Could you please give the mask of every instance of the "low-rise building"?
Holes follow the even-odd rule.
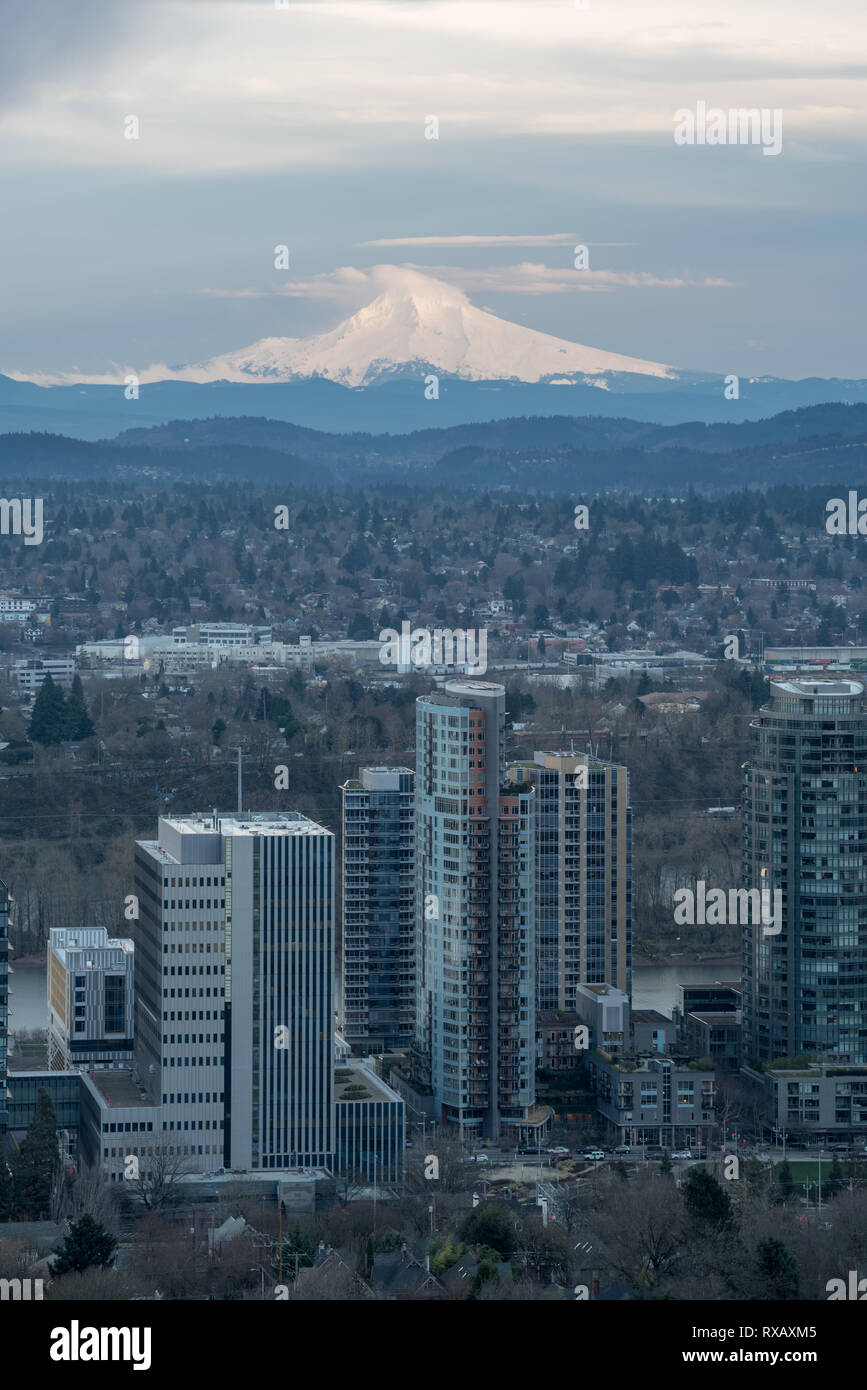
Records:
[[[681,985],[677,987],[676,1002],[672,1010],[672,1017],[677,1029],[677,1044],[685,1049],[687,1032],[686,1020],[691,1013],[733,1014],[740,1010],[742,993],[740,984],[727,981],[717,981],[711,984]]]
[[[789,1144],[810,1140],[847,1142],[860,1146],[867,1142],[867,1066],[818,1063],[771,1067],[762,1070],[745,1066],[740,1073],[753,1097],[767,1131],[777,1136],[784,1133]]]
[[[28,626],[36,624],[50,624],[50,612],[46,611],[34,600],[28,598],[7,596],[0,598],[0,624],[7,624],[16,623],[22,626]]]
[[[587,1057],[591,1083],[596,1093],[599,1112],[616,1142],[633,1145],[648,1144],[672,1150],[707,1147],[715,1121],[715,1069],[685,1059],[662,1057],[616,1057],[600,1052],[593,1052]]]
[[[56,684],[67,688],[71,686],[75,673],[75,662],[73,658],[23,658],[16,661],[10,672],[12,679],[16,681],[24,694],[32,696],[38,692],[48,674]]]
[[[105,928],[60,928],[49,932],[47,984],[48,992],[48,1058],[51,1071],[62,1071],[72,1068],[130,1068],[134,1054],[134,951],[132,939],[110,939]]]
[[[709,1058],[720,1072],[736,1072],[740,1069],[742,1022],[740,1010],[733,1012],[716,1013],[708,1011],[690,1013],[686,1020],[686,1050],[689,1056],[696,1058]]]
[[[610,984],[583,984],[578,985],[576,992],[576,1010],[580,1020],[589,1030],[589,1047],[611,1055],[619,1054],[630,1050],[631,1009],[629,996],[625,992]]]
[[[401,1180],[404,1170],[405,1138],[405,1108],[403,1099],[374,1072],[371,1066],[358,1063],[350,1063],[335,1072],[335,1119],[336,1141],[335,1167],[338,1174],[355,1182],[394,1186]]]
[[[675,1049],[676,1035],[676,1027],[672,1020],[658,1011],[651,1009],[632,1009],[630,1019],[631,1041],[631,1051],[637,1055],[665,1055]]]
[[[579,1022],[578,1012],[567,1010],[557,1010],[538,1013],[536,1019],[537,1065],[541,1070],[566,1071],[576,1068],[581,1059],[575,1044],[575,1029]]]
[[[161,1165],[167,1172],[170,1166],[169,1160],[176,1162],[178,1177],[183,1170],[183,1160],[177,1138],[162,1133],[161,1108],[149,1102],[144,1091],[129,1073],[117,1071],[81,1073],[79,1145],[82,1158],[91,1165],[100,1165],[112,1181],[123,1182],[126,1174],[134,1177],[136,1172],[144,1176],[153,1174]],[[137,1161],[131,1166],[126,1162],[130,1158]]]

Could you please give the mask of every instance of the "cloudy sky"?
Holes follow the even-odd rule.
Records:
[[[529,326],[618,353],[723,373],[866,377],[864,265],[867,31],[852,0],[587,0],[324,0],[283,4],[268,0],[29,0],[4,10],[0,74],[0,159],[3,189],[0,372],[102,371],[109,363],[192,362],[271,336],[300,336],[328,328],[370,298],[384,263],[427,268],[464,289],[475,304]],[[782,153],[768,158],[758,146],[677,146],[674,112],[698,104],[783,111]],[[576,243],[590,247],[590,272],[572,268]],[[277,244],[290,247],[289,271],[274,269]],[[138,119],[139,139],[125,139],[131,115]],[[424,137],[437,117],[439,139]]]

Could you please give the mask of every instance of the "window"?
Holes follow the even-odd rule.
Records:
[[[126,986],[125,976],[120,975],[105,975],[104,985],[105,1032],[109,1034],[122,1035],[124,1031]]]

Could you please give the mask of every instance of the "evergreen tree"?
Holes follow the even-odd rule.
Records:
[[[283,1277],[294,1272],[298,1268],[304,1268],[313,1266],[316,1253],[316,1242],[299,1224],[284,1234],[282,1254]],[[280,1272],[278,1255],[275,1248],[272,1258],[275,1279]]]
[[[66,706],[67,728],[66,738],[77,742],[94,736],[95,730],[87,708],[80,676],[75,674]]]
[[[682,1189],[685,1203],[690,1217],[698,1224],[715,1229],[721,1230],[730,1223],[732,1215],[731,1201],[728,1195],[711,1173],[701,1166],[689,1169],[683,1182]]]
[[[67,736],[67,707],[62,688],[55,683],[51,676],[47,673],[35,699],[27,735],[30,741],[47,746],[60,744]]]
[[[787,1201],[792,1194],[793,1186],[793,1177],[791,1168],[787,1160],[782,1160],[784,1161],[776,1166],[774,1175],[779,1192],[781,1201]]]
[[[756,1253],[756,1261],[757,1271],[767,1291],[765,1297],[769,1299],[794,1299],[798,1297],[799,1281],[798,1271],[794,1257],[785,1245],[775,1238],[768,1238],[759,1243]]]
[[[6,1222],[14,1219],[14,1191],[11,1173],[1,1154],[0,1157],[0,1222]]]
[[[526,587],[523,578],[517,574],[513,574],[506,579],[503,586],[503,596],[514,603],[516,610],[522,611],[526,596]]]
[[[105,1267],[110,1264],[117,1247],[117,1241],[105,1227],[85,1212],[82,1217],[72,1223],[63,1243],[56,1252],[51,1271],[55,1277],[71,1273],[81,1273],[92,1267]]]
[[[348,626],[347,633],[348,638],[354,640],[370,640],[376,636],[370,616],[363,612],[356,612],[351,618]]]
[[[836,1153],[833,1158],[830,1170],[826,1182],[826,1195],[829,1197],[834,1197],[840,1192],[844,1184],[845,1178],[845,1173]]]
[[[472,1209],[464,1218],[459,1229],[459,1238],[468,1244],[480,1244],[488,1246],[504,1257],[509,1257],[516,1248],[517,1240],[512,1220],[506,1209],[490,1202]]]
[[[14,1203],[17,1219],[30,1221],[49,1219],[52,1190],[59,1170],[59,1151],[55,1108],[48,1093],[43,1087],[38,1092],[35,1112],[25,1137],[12,1163]]]

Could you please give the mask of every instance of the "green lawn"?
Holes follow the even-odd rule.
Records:
[[[821,1166],[823,1184],[830,1174],[832,1164],[831,1160],[816,1161],[796,1161],[789,1163],[795,1184],[809,1181],[818,1182],[820,1165]],[[844,1174],[848,1175],[848,1164],[841,1162]]]

